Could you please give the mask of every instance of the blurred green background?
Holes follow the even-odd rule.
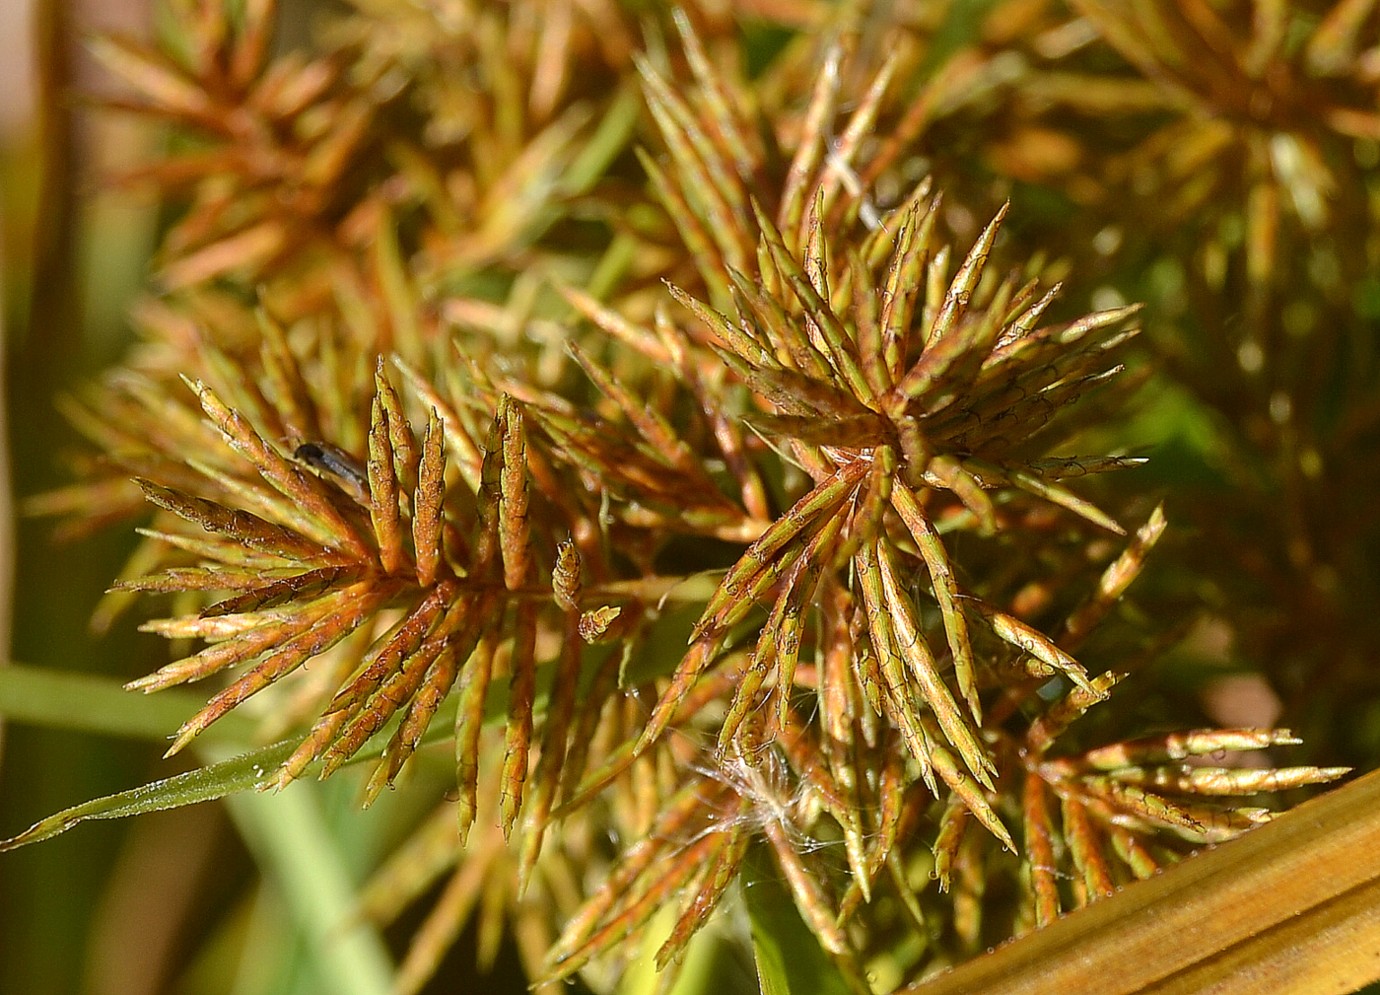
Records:
[[[117,566],[129,537],[112,534],[78,546],[54,547],[50,525],[14,516],[14,499],[59,484],[61,467],[52,456],[71,441],[70,431],[54,409],[54,394],[116,355],[125,342],[121,310],[132,294],[148,250],[152,219],[148,210],[91,192],[98,157],[133,153],[132,134],[103,136],[89,114],[58,93],[64,79],[80,79],[84,70],[75,29],[91,22],[76,7],[20,1],[0,4],[0,63],[6,76],[0,90],[0,198],[7,453],[5,606],[12,661],[124,676],[150,648],[124,628],[99,641],[88,634],[89,609]],[[103,822],[82,833],[9,856],[0,871],[0,990],[8,992],[149,991],[125,970],[115,973],[114,959],[136,972],[141,968],[97,950],[127,943],[151,952],[163,942],[147,929],[117,938],[108,903],[130,903],[107,885],[136,835],[157,830]],[[11,722],[4,731],[0,787],[0,834],[9,837],[52,810],[147,779],[158,751],[155,744],[91,737]],[[208,809],[168,817],[198,820],[207,843],[226,833],[220,816]],[[135,20],[144,15],[140,4],[107,4],[101,17]],[[160,890],[177,904],[176,885],[167,881]]]

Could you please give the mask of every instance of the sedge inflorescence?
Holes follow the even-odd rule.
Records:
[[[995,181],[961,205],[938,186],[971,187],[934,136],[990,114],[1022,24],[1048,48],[1095,29],[1155,81],[1115,4],[1001,4],[969,46],[950,49],[953,23],[936,10],[746,3],[744,16],[777,20],[753,49],[713,3],[639,17],[615,3],[365,4],[326,34],[320,53],[270,55],[271,4],[251,2],[238,20],[210,1],[190,6],[176,51],[109,39],[98,50],[134,92],[123,104],[196,135],[199,145],[139,172],[184,205],[156,260],[159,290],[135,310],[145,345],[69,409],[105,457],[82,483],[38,502],[86,527],[156,509],[145,538],[101,611],[107,620],[138,591],[171,596],[175,612],[146,628],[199,646],[129,686],[147,692],[198,680],[214,685],[205,708],[178,730],[170,753],[251,700],[299,742],[271,784],[367,762],[366,801],[431,753],[453,757],[453,785],[366,889],[364,911],[389,919],[441,877],[449,879],[403,963],[402,988],[418,989],[476,907],[511,920],[533,979],[610,984],[638,936],[659,929],[657,963],[669,970],[760,851],[769,854],[807,928],[855,988],[878,971],[897,984],[1148,876],[1196,844],[1230,838],[1271,816],[1243,799],[1334,779],[1342,768],[1215,760],[1298,743],[1283,729],[1141,727],[1115,703],[1118,682],[1151,666],[1169,630],[1120,609],[1167,524],[1161,508],[1136,492],[1135,459],[1105,430],[1148,377],[1134,304],[1069,310],[1058,296],[1080,267],[1003,244],[1017,216]],[[1007,137],[977,156],[1096,202],[1118,175],[1041,176],[1040,143]],[[1008,127],[1059,144],[1035,112]],[[1339,109],[1333,124],[1354,131],[1365,122]],[[1110,716],[1080,735],[1086,711]]]

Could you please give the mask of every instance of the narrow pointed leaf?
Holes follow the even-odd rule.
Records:
[[[213,765],[150,783],[137,788],[92,800],[64,810],[42,820],[20,835],[0,842],[0,852],[48,839],[61,833],[86,820],[122,818],[180,807],[221,798],[231,793],[257,788],[266,782],[266,773],[277,767],[292,751],[293,742],[280,742]]]

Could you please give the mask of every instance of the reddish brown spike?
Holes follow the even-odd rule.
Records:
[[[1061,802],[1063,831],[1072,864],[1082,877],[1083,888],[1077,893],[1085,896],[1088,902],[1109,896],[1116,890],[1109,865],[1103,850],[1103,841],[1085,806],[1074,800],[1065,797]]]
[[[347,589],[350,598],[338,610],[304,632],[279,644],[264,660],[211,699],[207,706],[180,727],[166,755],[171,756],[183,749],[196,735],[236,706],[344,638],[391,597],[393,592],[388,585],[357,586]]]
[[[940,677],[934,657],[919,626],[912,603],[900,584],[889,543],[877,542],[877,561],[884,601],[889,612],[896,645],[919,687],[920,696],[943,731],[943,739],[952,745],[974,776],[990,790],[995,767],[976,729],[959,708],[950,690]]]
[[[373,417],[369,435],[368,479],[369,483],[370,514],[379,551],[380,563],[385,573],[394,574],[401,572],[404,565],[404,558],[399,488],[395,473],[395,463],[390,434],[388,413],[376,397],[373,406]]]
[[[934,768],[953,793],[963,801],[975,818],[1009,850],[1015,851],[1016,847],[1012,838],[983,792],[982,787],[965,771],[960,769],[949,750],[939,745],[940,737],[939,731],[930,716],[923,716],[922,725],[932,745],[931,755]]]
[[[750,367],[757,370],[778,370],[782,368],[774,354],[751,334],[746,326],[740,326],[718,311],[709,307],[678,287],[668,284],[667,289],[676,300],[695,314],[716,336],[726,351],[735,355]]]
[[[1060,901],[1057,881],[1058,867],[1053,846],[1054,833],[1043,780],[1032,774],[1026,776],[1022,793],[1023,835],[1025,847],[1025,860],[1028,870],[1033,901],[1033,918],[1036,926],[1043,926],[1057,918],[1060,912]]]
[[[783,826],[769,819],[763,828],[779,866],[792,892],[797,908],[825,950],[839,957],[847,957],[851,951],[848,940],[836,923],[831,901],[822,889],[818,874],[808,867],[793,845]]]
[[[1317,767],[1257,768],[1186,767],[1173,768],[1127,768],[1116,771],[1117,779],[1125,783],[1143,785],[1176,794],[1202,796],[1238,796],[1280,792],[1310,785],[1327,783],[1338,779],[1350,772],[1350,768],[1342,767],[1321,768]]]
[[[692,634],[692,640],[724,624],[723,620],[735,606],[741,606],[753,580],[766,570],[784,547],[793,540],[819,516],[840,504],[869,468],[869,461],[855,460],[845,465],[794,504],[789,510],[748,547],[742,556],[726,574],[718,589],[709,601]]]
[[[611,373],[589,359],[573,341],[566,346],[577,362],[604,395],[616,404],[618,408],[655,452],[669,464],[708,483],[701,464],[685,441],[680,438],[673,427],[655,408],[635,396]]]
[[[746,194],[741,180],[733,170],[724,164],[713,142],[679,95],[645,58],[634,57],[643,80],[648,107],[682,175],[688,178],[686,185],[691,189],[701,213],[729,265],[742,269],[749,251],[745,204]]]
[[[510,661],[509,705],[505,739],[505,752],[501,778],[500,821],[505,837],[509,837],[521,810],[527,781],[534,715],[536,665],[535,661],[536,607],[535,602],[520,602],[517,609]]]
[[[445,644],[443,638],[433,638],[426,641],[407,657],[389,674],[375,693],[355,710],[337,738],[325,753],[321,777],[328,777],[347,762],[413,698]],[[371,804],[385,783],[378,770],[389,765],[389,758],[385,757],[366,786],[364,804]]]
[[[441,423],[437,412],[432,408],[417,471],[418,480],[413,500],[413,546],[415,553],[417,583],[424,588],[435,583],[443,567],[444,557],[442,530],[444,515],[446,461]]]
[[[1148,880],[1161,870],[1161,865],[1142,842],[1127,828],[1113,825],[1110,829],[1112,845],[1117,854],[1139,880]]]
[[[1147,556],[1159,539],[1167,525],[1162,504],[1156,507],[1146,522],[1136,533],[1124,552],[1103,571],[1097,587],[1065,620],[1061,644],[1075,648],[1111,610],[1140,571]]]
[[[531,796],[527,809],[518,866],[518,889],[520,893],[524,890],[538,858],[556,796],[562,781],[562,772],[567,752],[567,742],[578,699],[582,652],[582,643],[576,630],[577,616],[567,615],[558,667],[552,681],[541,745]]]
[[[1034,657],[1042,666],[1038,673],[1041,677],[1055,672],[1064,675],[1086,694],[1096,694],[1096,690],[1083,667],[1039,631],[1011,616],[975,599],[972,603],[1000,639]]]
[[[318,719],[308,734],[289,757],[264,785],[264,789],[281,790],[302,775],[310,765],[323,755],[338,738],[350,716],[346,711],[325,714]]]
[[[451,949],[492,887],[492,873],[496,857],[502,849],[502,838],[496,831],[485,833],[466,849],[462,860],[443,888],[438,899],[412,937],[408,950],[399,966],[394,983],[395,995],[416,995],[436,974],[445,953]]]
[[[591,751],[597,755],[596,732],[601,726],[603,707],[617,684],[621,663],[620,654],[609,654],[594,676],[593,680],[583,694],[584,707],[578,709],[572,719],[572,729],[568,739],[568,751],[563,765],[559,796],[563,801],[574,796],[577,792],[581,778],[585,772]],[[608,724],[601,727],[608,730]]]
[[[479,535],[475,550],[474,575],[481,576],[498,572],[501,563],[502,551],[499,510],[503,461],[501,449],[504,432],[505,419],[500,409],[491,421],[487,435],[476,497]]]
[[[935,343],[944,340],[959,323],[965,314],[978,281],[985,267],[993,242],[1010,206],[1008,201],[1002,206],[977,239],[952,280],[939,313],[929,331],[926,352]]]
[[[956,681],[975,723],[982,725],[981,703],[978,694],[976,669],[966,619],[960,603],[960,593],[951,566],[947,550],[915,495],[905,483],[899,480],[894,482],[891,492],[892,503],[916,543],[931,579],[932,589],[939,604],[948,642],[952,655]]]
[[[150,592],[167,593],[193,591],[222,591],[249,587],[263,581],[266,571],[262,569],[243,568],[219,564],[212,567],[174,567],[154,573],[123,579],[112,585],[109,590],[115,592]],[[212,606],[202,610],[201,615],[206,616],[221,613],[211,611]],[[327,567],[321,571],[347,568]]]
[[[751,842],[751,835],[745,832],[731,832],[722,846],[714,851],[698,881],[698,887],[688,890],[678,918],[665,942],[657,951],[655,961],[658,970],[663,970],[684,948],[696,931],[706,923],[729,887],[736,879]]]
[[[383,356],[379,356],[376,363],[375,376],[376,397],[387,418],[390,446],[393,459],[395,476],[405,492],[415,491],[417,485],[420,455],[415,438],[402,407],[401,399],[386,373],[386,365]]]
[[[427,593],[385,636],[376,642],[361,662],[350,682],[339,690],[326,708],[326,712],[353,712],[365,703],[409,655],[419,646],[443,611],[454,606],[458,592],[453,584],[441,584]]]
[[[718,296],[728,297],[728,286],[721,275],[729,265],[720,246],[706,225],[702,223],[696,210],[691,207],[679,185],[672,180],[656,159],[640,146],[634,152],[648,179],[650,187],[673,221],[686,247],[695,259],[700,261],[699,269],[705,280]]]
[[[383,758],[371,777],[365,793],[366,803],[371,803],[383,786],[391,785],[406,762],[412,756],[444,699],[454,683],[461,666],[470,657],[485,625],[491,622],[478,611],[472,611],[464,618],[461,629],[452,635],[448,635],[411,700],[394,736],[384,752]]]
[[[282,526],[276,525],[248,512],[235,510],[141,479],[135,479],[149,501],[203,528],[259,551],[290,560],[308,563],[343,563],[348,562],[337,552]]]
[[[921,461],[917,462],[912,452],[905,452],[913,465],[923,469],[922,479],[926,484],[950,490],[976,518],[983,534],[991,534],[997,530],[997,520],[995,506],[984,488],[982,480],[966,467],[964,462],[948,455],[942,455],[928,458],[927,454],[921,454]],[[907,436],[902,433],[901,440],[904,446],[907,441]]]
[[[486,699],[493,669],[497,638],[493,631],[482,634],[474,653],[463,670],[455,723],[455,742],[457,790],[457,821],[461,847],[464,846],[478,811],[478,780],[480,741],[484,724]]]
[[[560,608],[568,612],[577,612],[579,608],[579,600],[583,584],[583,573],[582,560],[578,547],[573,538],[569,536],[557,544],[557,558],[552,574],[553,597]]]
[[[836,42],[825,50],[821,67],[814,80],[814,87],[804,120],[795,155],[789,167],[783,184],[777,223],[779,228],[794,235],[800,228],[809,194],[810,179],[815,176],[818,165],[826,151],[829,139],[826,133],[832,122],[837,104],[844,48]]]
[[[363,567],[332,566],[319,568],[288,576],[248,590],[208,606],[199,613],[203,619],[269,608],[289,602],[297,602],[317,597],[336,587],[352,584],[360,578]],[[229,578],[222,578],[222,586],[232,586],[225,582]],[[242,581],[237,586],[248,586]],[[178,589],[187,589],[182,585]]]
[[[427,408],[439,418],[444,430],[444,441],[449,443],[453,453],[457,455],[460,474],[470,488],[478,491],[484,454],[466,426],[465,421],[457,410],[445,401],[435,387],[419,372],[400,358],[394,356],[393,363],[404,376],[409,386],[420,398]]]
[[[500,417],[503,421],[501,447],[500,493],[498,507],[499,530],[505,586],[511,591],[520,589],[530,582],[532,572],[528,515],[530,499],[527,467],[525,423],[518,402],[506,398],[500,406]]]
[[[940,818],[939,828],[933,848],[934,854],[934,866],[931,876],[937,881],[941,892],[947,892],[951,886],[952,871],[972,813],[966,804],[956,795],[951,795]]]
[[[850,394],[865,406],[872,408],[874,395],[862,371],[851,336],[841,320],[831,309],[827,300],[813,287],[800,264],[785,246],[774,226],[754,200],[753,207],[764,238],[775,263],[787,280],[818,333],[817,348],[828,357],[832,369]]]
[[[221,432],[229,445],[255,466],[260,475],[276,490],[291,500],[299,514],[294,524],[325,544],[340,547],[360,558],[372,557],[372,550],[351,522],[347,520],[327,497],[320,483],[306,476],[286,458],[266,443],[241,415],[226,406],[205,384],[198,382],[192,385],[206,414]]]
[[[1269,729],[1243,728],[1239,729],[1200,729],[1169,733],[1120,742],[1088,751],[1080,759],[1082,765],[1093,770],[1109,771],[1136,765],[1170,763],[1229,751],[1234,752],[1266,749],[1274,746],[1297,745],[1302,742],[1287,729]]]
[[[708,786],[696,781],[682,787],[663,803],[652,831],[635,840],[612,866],[606,879],[595,892],[568,921],[560,938],[550,951],[549,963],[562,966],[585,944],[620,901],[633,890],[635,883],[664,856],[672,841],[682,838],[692,831],[695,822],[702,817],[707,806],[716,808],[728,788],[718,783]]]
[[[740,726],[751,711],[762,703],[758,692],[769,676],[775,673],[778,722],[785,728],[785,714],[799,654],[801,616],[816,579],[828,560],[827,551],[836,545],[843,523],[843,516],[834,516],[811,536],[799,557],[784,575],[782,585],[753,651],[752,662],[739,683],[719,733],[719,747],[722,752],[736,736]]]
[[[557,288],[568,302],[589,320],[612,338],[641,352],[658,365],[670,365],[674,361],[671,352],[648,328],[635,324],[619,313],[603,306],[595,298],[576,288],[562,285]]]
[[[167,665],[154,673],[127,683],[126,689],[151,692],[214,674],[227,667],[253,659],[268,650],[304,633],[323,619],[341,610],[354,595],[355,586],[329,592],[315,601],[295,608],[279,617],[264,619],[265,624],[255,624],[238,636],[213,644],[193,655]]]
[[[783,361],[788,357],[794,370],[810,381],[828,385],[831,390],[839,391],[827,358],[812,341],[798,315],[791,313],[780,297],[764,290],[764,277],[752,277],[731,269],[728,274],[733,286],[735,308],[740,315],[747,316],[761,328],[759,333],[764,340],[773,343]],[[765,255],[764,265],[770,264],[770,254],[763,243],[758,254]]]
[[[1033,723],[1026,735],[1027,746],[1033,755],[1039,756],[1045,753],[1068,726],[1095,704],[1106,699],[1113,687],[1127,675],[1108,672],[1097,676],[1091,680],[1091,692],[1075,687]]]
[[[641,882],[642,890],[610,912],[606,920],[580,944],[569,949],[559,945],[550,952],[549,961],[554,979],[565,978],[579,970],[594,957],[614,946],[647,922],[688,881],[701,872],[714,850],[724,844],[712,833],[676,852],[673,858],[661,862],[654,880]]]
[[[854,568],[869,635],[871,651],[860,660],[860,666],[864,671],[861,682],[874,707],[885,713],[896,725],[911,755],[919,765],[921,774],[932,794],[936,793],[930,743],[924,732],[914,697],[907,692],[908,684],[905,674],[905,661],[897,643],[890,607],[885,597],[876,543],[864,543],[854,558]]]
[[[904,778],[904,761],[900,750],[887,750],[884,755],[877,793],[879,809],[877,817],[877,832],[872,840],[867,870],[868,877],[875,880],[888,860],[895,854],[895,848],[905,826],[918,817],[918,795],[916,790],[907,791]]]
[[[263,337],[260,352],[271,393],[282,413],[283,422],[303,439],[320,439],[325,437],[312,392],[306,381],[297,357],[290,347],[285,330],[264,307],[260,307],[254,312]]]
[[[1199,809],[1196,815],[1192,803],[1180,804],[1133,785],[1126,784],[1110,776],[1083,776],[1072,782],[1064,782],[1067,791],[1076,790],[1081,801],[1097,801],[1109,811],[1125,817],[1126,821],[1137,822],[1146,826],[1169,829],[1190,840],[1206,842],[1212,840],[1213,821],[1221,814],[1220,810]]]

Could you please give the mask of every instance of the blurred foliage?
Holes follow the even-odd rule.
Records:
[[[59,814],[10,846],[110,813],[147,812],[260,786],[284,796],[234,795],[229,810],[267,883],[229,885],[155,967],[170,991],[445,990],[459,940],[483,972],[507,956],[544,992],[571,978],[597,992],[750,988],[749,950],[765,990],[795,990],[803,970],[840,990],[894,990],[1265,821],[1311,786],[1376,763],[1380,726],[1368,649],[1377,633],[1380,268],[1380,12],[1374,2],[1035,0],[689,2],[678,9],[613,0],[354,0],[290,39],[272,0],[177,0],[161,8],[153,41],[106,35],[91,50],[121,89],[102,104],[154,126],[159,150],[109,176],[107,191],[151,193],[162,211],[148,281],[129,312],[136,339],[116,364],[79,380],[75,229],[44,238],[8,284],[11,437],[29,513],[58,519],[59,557],[22,549],[16,659],[75,668],[45,640],[94,604],[100,666],[141,692],[204,680],[209,698],[173,735],[206,769]],[[109,690],[28,677],[8,681],[0,711],[60,726]],[[66,781],[56,803],[26,777],[51,747],[15,736],[4,791],[34,817],[124,785]],[[78,210],[68,173],[56,170],[34,230]],[[137,625],[169,641],[170,660],[129,632],[151,596],[164,616]],[[173,734],[130,706],[126,734]],[[217,849],[205,842],[178,865],[201,874]],[[224,764],[226,742],[260,751]],[[117,577],[98,604],[88,579]],[[74,780],[87,753],[58,761]]]

